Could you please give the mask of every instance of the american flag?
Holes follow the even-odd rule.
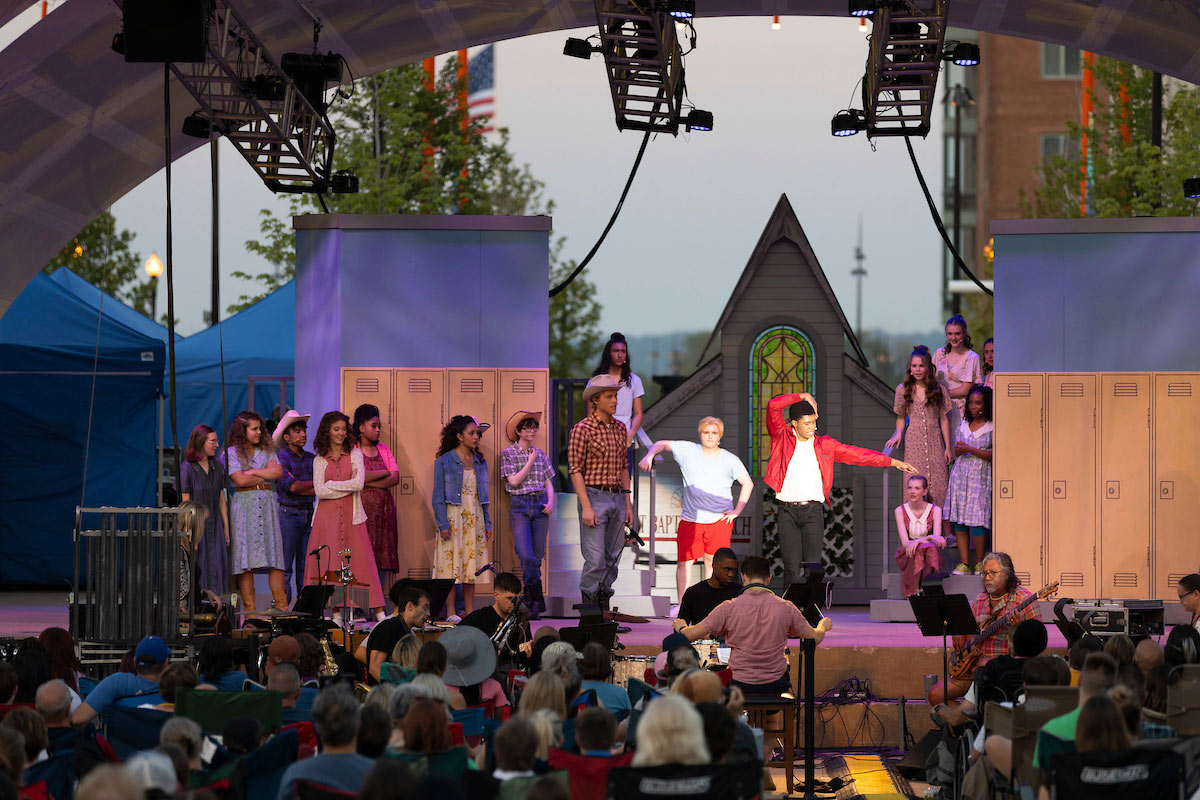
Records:
[[[482,129],[482,133],[490,133],[494,130],[494,46],[490,44],[468,61],[468,106],[471,121],[483,116],[485,125]]]

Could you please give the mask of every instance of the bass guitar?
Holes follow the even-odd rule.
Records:
[[[1015,616],[1032,604],[1052,596],[1059,590],[1060,581],[1055,581],[1048,584],[1036,593],[1022,601],[1018,606],[1003,614],[990,616],[981,623],[981,631],[976,635],[962,639],[956,636],[955,649],[949,665],[949,676],[951,680],[961,682],[970,681],[983,652],[983,643],[1012,621]]]

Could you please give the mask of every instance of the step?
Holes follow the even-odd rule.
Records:
[[[550,570],[581,570],[584,565],[584,559],[578,544],[552,544],[547,546],[547,563]],[[637,555],[631,548],[624,548],[618,563],[621,571],[638,569]],[[648,565],[643,558],[641,568],[646,569]]]
[[[670,598],[660,595],[626,595],[618,594],[611,598],[610,605],[612,609],[636,616],[665,618],[668,614],[671,604]],[[573,596],[546,595],[548,609],[545,616],[557,618],[578,618],[578,611],[573,607],[580,602],[577,590]]]
[[[613,590],[616,594],[637,595],[649,595],[651,591],[651,576],[648,570],[619,570],[613,584]],[[570,569],[568,570],[550,570],[548,584],[544,591],[547,595],[572,596],[579,597],[579,583],[582,570]]]

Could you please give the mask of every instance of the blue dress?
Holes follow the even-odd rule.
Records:
[[[231,530],[232,570],[234,574],[256,570],[285,568],[277,496],[272,485],[270,489],[253,491],[234,491],[231,504]],[[229,474],[245,470],[266,468],[272,457],[268,450],[256,449],[248,463],[243,464],[235,448],[230,447],[224,451]]]
[[[182,491],[189,494],[192,500],[207,509],[208,515],[201,537],[195,546],[194,583],[198,589],[209,589],[219,594],[229,592],[231,584],[229,568],[228,551],[225,541],[224,523],[220,511],[222,491],[225,487],[226,478],[223,468],[217,459],[211,459],[207,473],[197,462],[185,461],[181,468]]]

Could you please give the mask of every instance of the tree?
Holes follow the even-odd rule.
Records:
[[[146,316],[150,316],[150,306],[156,287],[155,279],[141,277],[142,260],[140,254],[131,249],[135,234],[126,229],[117,230],[115,218],[107,209],[90,222],[60,250],[43,269],[47,275],[62,267],[67,267],[82,278],[103,291],[121,300]]]
[[[599,321],[602,306],[595,300],[596,287],[581,274],[574,279],[563,291],[550,299],[549,368],[551,379],[590,376],[600,334]],[[568,277],[578,264],[574,259],[560,264],[559,258],[566,239],[560,238],[551,246],[550,261],[550,284],[556,286]]]
[[[294,233],[289,226],[266,209],[260,210],[260,229],[265,241],[249,240],[245,242],[246,250],[260,256],[275,268],[272,272],[266,272],[253,275],[236,270],[231,273],[233,277],[256,281],[264,285],[265,290],[256,295],[241,295],[237,301],[228,307],[228,313],[236,313],[256,303],[295,277]]]

